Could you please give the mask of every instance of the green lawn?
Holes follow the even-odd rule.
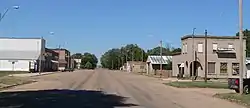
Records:
[[[213,97],[215,97],[227,100],[233,102],[235,102],[239,104],[247,106],[249,108],[250,108],[250,95],[242,95],[235,93],[226,93],[222,94],[217,94]]]
[[[218,82],[214,82],[208,81],[206,84],[204,81],[200,81],[186,82],[182,82],[174,81],[176,82],[164,83],[167,85],[179,88],[215,88],[228,89],[228,84],[226,83]]]
[[[19,71],[0,71],[0,77],[6,76],[12,74],[18,74],[27,73],[29,72]]]

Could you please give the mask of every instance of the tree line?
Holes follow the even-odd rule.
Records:
[[[244,36],[246,39],[246,56],[249,57],[250,57],[250,31],[247,29],[246,28],[243,32]],[[238,33],[237,31],[236,36],[239,36],[239,32]]]
[[[113,48],[104,53],[101,57],[100,61],[103,68],[114,69],[118,69],[123,66],[124,63],[126,63],[126,61],[143,61],[145,62],[149,54],[150,55],[160,55],[160,51],[161,47],[156,47],[152,49],[150,49],[146,51],[140,47],[136,44],[127,44],[127,45],[120,48]],[[173,54],[174,53],[181,52],[181,49],[179,48],[170,47],[170,45],[167,45],[167,47],[163,47],[162,50],[162,55],[164,56],[168,56]],[[171,65],[170,67],[172,67]]]
[[[93,54],[87,52],[83,54],[79,53],[76,53],[72,55],[72,58],[75,59],[81,59],[81,68],[84,69],[93,69],[97,67],[98,60],[96,56]]]

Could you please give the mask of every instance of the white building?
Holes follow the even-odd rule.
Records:
[[[45,40],[40,38],[0,38],[0,71],[38,71],[39,68],[39,59],[41,54],[42,65],[40,65],[41,66],[43,66],[45,59],[43,55],[45,51]]]
[[[168,63],[172,61],[172,56],[161,56],[163,57],[156,55],[154,56],[148,56],[146,63],[147,62],[146,68],[147,72],[147,74],[151,73],[155,73],[155,71],[160,69],[160,64],[162,64],[164,70],[164,66],[168,64]]]
[[[74,59],[74,60],[76,63],[76,68],[79,69],[80,69],[81,63],[81,59]]]

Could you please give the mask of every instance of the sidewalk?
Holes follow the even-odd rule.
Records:
[[[55,72],[43,72],[39,74],[40,73],[32,73],[18,74],[11,74],[8,76],[21,77],[31,77],[38,76],[51,74],[55,73],[59,73],[57,71]]]

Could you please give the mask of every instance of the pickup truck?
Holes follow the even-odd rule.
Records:
[[[228,83],[229,89],[233,89],[234,90],[238,93],[239,93],[239,87],[240,89],[239,84],[240,83],[239,78],[228,78]],[[249,92],[250,82],[250,78],[244,78],[243,81],[243,93],[248,94],[249,94],[250,90]]]

